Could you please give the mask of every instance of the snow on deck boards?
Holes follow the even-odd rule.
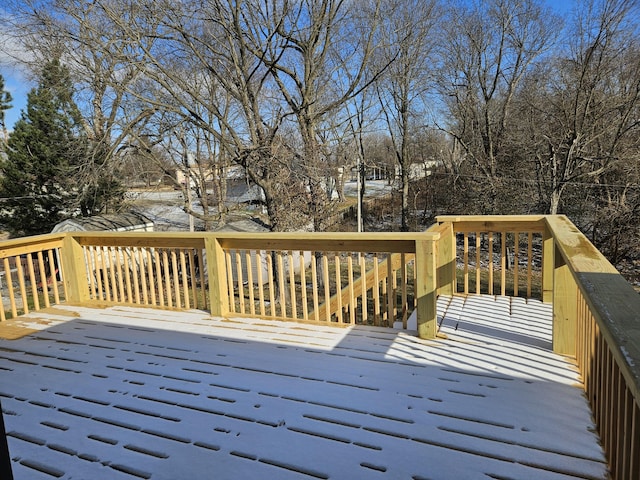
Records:
[[[119,307],[105,309],[73,308],[76,316],[48,315],[49,326],[19,340],[0,340],[0,391],[15,479],[231,479],[244,478],[311,479],[470,479],[606,479],[606,464],[573,366],[550,351],[551,310],[539,302],[485,296],[441,298],[439,304],[441,331],[446,337],[427,342],[405,332],[369,327],[340,328],[256,320],[214,320],[202,311],[179,312]]]

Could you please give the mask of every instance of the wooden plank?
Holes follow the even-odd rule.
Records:
[[[239,310],[241,314],[245,314],[245,301],[244,284],[244,280],[242,270],[242,260],[241,251],[235,250],[230,252],[235,260],[236,281],[235,284],[237,287],[239,306]]]
[[[291,311],[291,318],[295,319],[298,317],[297,310],[297,294],[296,290],[295,267],[293,257],[293,253],[291,250],[287,252],[287,262],[289,273],[289,283]]]
[[[463,293],[468,295],[469,291],[469,241],[468,243],[469,238],[467,233],[463,233]]]
[[[553,305],[553,351],[559,354],[575,356],[576,348],[577,297],[577,286],[568,265],[563,260],[561,256],[557,253],[554,274]]]
[[[162,249],[161,261],[162,263],[162,274],[166,291],[166,301],[169,308],[173,307],[172,278],[171,270],[169,262],[167,249]]]
[[[481,233],[476,231],[476,290],[475,294],[481,294]]]
[[[368,320],[368,307],[367,290],[368,292],[367,283],[367,279],[366,262],[364,254],[359,254],[360,274],[359,278],[361,286],[361,301],[362,321],[365,325]]]
[[[283,257],[281,251],[276,251],[276,263],[278,280],[278,284],[280,297],[279,301],[280,305],[281,317],[287,318],[286,298],[285,285],[285,277]]]
[[[324,303],[327,304],[331,301],[330,286],[329,282],[328,259],[327,255],[324,251],[322,254],[323,274],[324,294]],[[326,321],[329,322],[331,321],[332,308],[325,308],[325,313]]]
[[[264,288],[265,281],[264,283],[262,264],[263,265],[263,251],[256,251],[257,273],[257,281],[259,309],[260,315],[266,315],[265,303]]]
[[[229,298],[229,310],[232,314],[236,312],[235,299],[235,290],[233,280],[233,275],[232,258],[233,252],[231,251],[223,250],[225,262],[218,267],[223,269],[221,270],[216,270],[213,274],[217,276],[222,275],[222,272],[224,272],[224,277],[220,277],[226,282],[227,290],[227,294]],[[209,254],[207,250],[207,259]]]
[[[309,320],[308,304],[307,293],[307,288],[306,269],[304,252],[300,250],[299,255],[300,283],[301,287],[301,298],[303,310],[303,319]]]
[[[227,256],[219,243],[212,237],[205,237],[205,251],[208,275],[209,293],[209,307],[211,315],[216,316],[226,316],[229,312],[232,301],[230,298],[231,291],[228,290],[227,273],[225,262]],[[201,272],[203,269],[203,261],[201,264]]]
[[[146,263],[147,267],[148,283],[150,294],[151,305],[156,305],[156,288],[155,290],[156,280],[154,274],[154,265],[153,258],[155,257],[154,253],[152,249],[146,248],[145,251],[147,260]],[[143,278],[143,282],[145,281]]]
[[[276,303],[274,283],[273,255],[269,252],[267,252],[266,261],[267,259],[267,271],[269,279],[268,281],[269,289],[269,296],[271,316],[276,318]]]
[[[186,257],[187,259],[187,254],[182,248],[179,252],[180,269],[181,275],[181,280],[184,297],[184,306],[187,310],[191,308],[191,304],[189,292],[190,288],[188,271]]]
[[[33,259],[31,254],[26,255],[29,281],[31,285],[31,289],[34,306],[34,308],[36,311],[40,310],[40,306],[38,290],[38,283],[37,279],[35,275]]]
[[[89,288],[87,280],[87,276],[93,275],[91,271],[87,272],[84,253],[82,247],[70,237],[68,236],[64,238],[64,244],[60,251],[61,266],[63,274],[63,279],[65,286],[65,301],[71,304],[76,303],[82,303],[89,300]]]
[[[532,278],[533,256],[533,236],[532,232],[527,232],[527,239],[528,242],[527,247],[527,298],[531,298],[532,290]]]
[[[17,308],[15,298],[15,294],[13,286],[13,282],[9,260],[8,258],[4,258],[3,261],[5,273],[5,280],[7,287],[11,310],[13,318],[17,317]]]
[[[173,282],[173,291],[175,296],[175,300],[176,308],[181,309],[182,307],[182,303],[180,291],[179,272],[178,267],[176,250],[172,249],[170,252],[171,270],[168,269],[169,273],[172,278]]]
[[[124,275],[126,290],[126,298],[129,303],[134,303],[132,288],[132,267],[129,260],[131,251],[127,249],[123,251],[124,271]]]
[[[493,256],[493,232],[489,231],[488,233],[488,248],[489,246],[488,255],[488,291],[489,295],[493,295],[494,286],[493,283],[493,269],[494,265]]]
[[[249,311],[251,314],[255,314],[255,301],[254,290],[253,267],[252,256],[250,250],[245,250],[245,262],[247,266],[247,286],[249,297]],[[258,257],[256,254],[256,260]],[[260,268],[258,265],[258,269]]]
[[[435,338],[437,331],[437,320],[436,303],[437,299],[436,270],[436,253],[435,242],[431,240],[418,240],[416,243],[416,269],[418,273],[415,286],[417,301],[417,325],[419,338],[430,339]]]
[[[373,262],[373,287],[372,292],[374,304],[374,324],[379,327],[381,320],[381,313],[380,309],[381,305],[379,287],[380,283],[379,266],[378,255],[374,253]]]
[[[513,276],[513,283],[514,285],[513,290],[513,294],[516,298],[519,293],[519,251],[520,249],[519,244],[520,236],[520,232],[516,231],[514,234],[514,253]]]
[[[311,266],[312,288],[313,310],[314,321],[320,321],[318,309],[319,309],[319,303],[317,263],[318,259],[316,256],[316,252],[311,252]]]
[[[356,298],[354,292],[353,260],[351,252],[350,254],[349,252],[347,258],[348,292],[349,323],[355,324],[356,318],[356,309],[357,305]]]
[[[507,238],[507,232],[501,232],[501,258],[500,262],[501,268],[501,278],[500,282],[501,286],[501,296],[506,296],[506,260],[507,252],[506,248]]]
[[[340,257],[337,251],[334,257],[335,270],[336,292],[337,292],[336,297],[337,303],[335,311],[337,318],[338,323],[343,323],[343,310],[342,312],[343,304],[343,296],[337,293],[341,292],[342,292],[342,282],[341,278]]]

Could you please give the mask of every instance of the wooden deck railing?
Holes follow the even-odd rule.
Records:
[[[0,316],[1,321],[44,308],[48,308],[53,304],[58,304],[66,298],[66,290],[61,282],[63,273],[60,267],[60,250],[63,244],[63,235],[52,235],[41,236],[11,240],[0,243],[0,294],[2,301]]]
[[[543,280],[544,258],[550,259],[550,255],[545,255],[545,244],[548,251],[550,243],[545,235],[546,229],[544,216],[438,216],[438,223],[452,223],[456,238],[457,279],[456,284],[456,293],[465,294],[483,294],[507,296],[520,296],[543,299]],[[551,285],[547,284],[547,299],[549,299]]]
[[[236,315],[337,324],[364,324],[408,329],[408,320],[415,309],[416,327],[422,336],[433,337],[436,331],[435,300],[439,290],[452,294],[452,276],[442,272],[452,272],[453,234],[450,226],[436,226],[424,233],[375,233],[281,234],[125,233],[98,232],[68,233],[64,240],[63,263],[65,268],[69,302],[85,304],[129,304],[167,308],[208,308],[213,315],[226,316]]]
[[[406,328],[413,312],[419,336],[432,339],[437,333],[436,302],[438,294],[462,294],[525,295],[553,303],[553,350],[576,360],[610,466],[612,479],[640,479],[640,296],[564,216],[462,217],[438,217],[438,224],[421,233],[236,234],[232,233],[120,233],[88,232],[45,235],[0,243],[3,307],[0,311],[0,320],[63,302],[87,305],[127,304],[175,309],[206,308],[215,316],[251,316],[344,325],[365,324]]]

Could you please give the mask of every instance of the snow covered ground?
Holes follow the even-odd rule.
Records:
[[[17,341],[0,340],[0,392],[16,479],[297,479],[320,478],[345,479],[533,479],[606,479],[606,467],[574,367],[550,351],[550,307],[536,301],[488,297],[440,298],[441,338],[424,342],[410,333],[371,327],[329,327],[244,319],[213,319],[202,311],[178,312],[122,307],[33,313],[19,325],[38,331]]]

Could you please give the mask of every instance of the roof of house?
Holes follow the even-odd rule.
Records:
[[[72,231],[130,231],[139,230],[148,231],[153,230],[154,225],[153,221],[141,213],[135,212],[127,212],[129,213],[99,215],[87,217],[74,218],[66,220],[57,224],[52,231],[52,233]]]

